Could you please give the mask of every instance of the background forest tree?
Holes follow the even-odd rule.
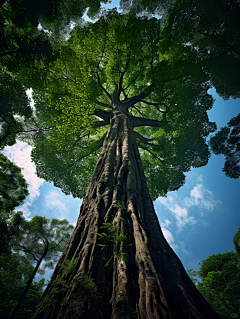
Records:
[[[188,272],[200,292],[218,313],[224,319],[231,317],[231,314],[238,314],[240,307],[240,295],[239,291],[240,279],[240,253],[239,255],[240,247],[240,227],[232,239],[235,247],[236,252],[228,252],[221,254],[211,255],[199,263],[200,268],[197,272],[191,269]]]
[[[0,318],[6,319],[12,317],[14,312],[14,318],[31,318],[35,311],[41,299],[44,285],[44,278],[37,282],[33,280],[37,271],[43,275],[46,268],[53,268],[59,257],[58,253],[63,251],[72,231],[73,227],[65,220],[60,221],[52,218],[51,222],[45,218],[40,216],[36,216],[30,221],[25,220],[21,212],[16,212],[15,208],[22,204],[29,193],[27,187],[28,185],[22,174],[20,169],[5,156],[0,154],[0,244],[0,294],[1,298],[0,313]],[[43,267],[39,269],[40,264],[47,259]],[[36,268],[32,265],[37,262]]]

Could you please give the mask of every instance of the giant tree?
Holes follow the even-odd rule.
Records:
[[[34,91],[37,120],[45,124],[55,120],[56,128],[31,135],[27,140],[34,146],[32,157],[36,164],[38,175],[60,187],[65,193],[80,197],[84,197],[76,227],[55,269],[50,283],[44,293],[46,300],[55,300],[54,304],[44,303],[33,318],[210,318],[220,318],[198,291],[184,269],[181,262],[163,236],[150,195],[155,199],[160,195],[164,196],[170,190],[177,190],[184,182],[184,173],[194,167],[206,165],[210,154],[206,142],[206,136],[215,129],[215,124],[208,121],[207,111],[212,107],[213,99],[207,94],[209,77],[192,57],[191,75],[187,75],[186,65],[184,60],[173,66],[158,54],[158,45],[161,35],[161,22],[155,18],[149,19],[145,17],[137,18],[135,14],[122,15],[113,10],[101,17],[96,23],[74,28],[69,39],[62,43],[57,59],[51,64],[48,75],[42,82],[42,88]],[[67,280],[68,290],[59,289],[53,284],[62,279]],[[65,271],[64,264],[74,261],[75,265],[70,272]],[[90,282],[94,294],[89,292]]]

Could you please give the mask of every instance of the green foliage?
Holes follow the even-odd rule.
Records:
[[[55,263],[59,258],[59,252],[63,251],[69,239],[73,226],[68,224],[68,220],[61,220],[55,219],[49,220],[41,216],[35,216],[29,221],[25,220],[21,212],[16,212],[12,218],[8,220],[8,226],[9,244],[14,252],[19,252],[24,258],[24,259],[29,265],[36,264],[24,288],[12,315],[16,315],[31,287],[34,278],[38,270],[42,274],[44,274],[46,268],[53,268]],[[44,266],[39,270],[42,261],[45,261]],[[67,266],[72,266],[72,264]]]
[[[58,301],[56,298],[59,293],[64,293],[70,288],[67,277],[69,277],[76,267],[78,259],[73,257],[71,260],[65,260],[64,264],[60,267],[63,269],[62,277],[52,280],[49,286],[47,295],[43,298],[38,306],[41,306],[45,307],[50,305],[54,306]],[[78,284],[79,284],[84,295],[90,302],[94,303],[97,299],[102,298],[98,291],[95,283],[93,278],[89,278],[86,274],[78,280]],[[64,302],[64,297],[62,300],[62,305]]]
[[[239,165],[240,159],[240,113],[239,115],[231,119],[228,123],[226,127],[222,127],[214,136],[210,138],[210,145],[213,152],[217,155],[223,154],[225,157],[225,161],[224,168],[222,169],[226,176],[237,179],[240,175],[240,163]]]
[[[66,278],[69,275],[73,272],[76,267],[77,263],[77,258],[73,258],[70,260],[65,260],[64,264],[60,267],[63,269],[63,273],[61,278],[59,278],[52,280],[49,286],[49,291],[47,295],[42,299],[38,306],[38,307],[42,306],[47,307],[45,306],[52,305],[54,308],[55,303],[58,302],[54,297],[56,294],[63,293],[69,289],[70,287]]]
[[[4,1],[0,8],[0,32],[1,36],[0,59],[0,65],[1,69],[0,76],[0,149],[7,145],[13,145],[16,141],[16,137],[19,132],[26,131],[25,125],[25,120],[31,116],[32,110],[26,93],[26,89],[32,87],[38,87],[45,75],[45,71],[39,72],[39,69],[43,62],[47,65],[53,59],[52,52],[53,46],[60,42],[60,38],[65,38],[70,31],[70,27],[71,23],[82,22],[82,17],[87,8],[89,8],[87,15],[93,17],[99,13],[102,2],[107,4],[108,0],[97,0],[93,2],[89,0],[80,1],[70,0],[72,1],[62,0],[58,1],[44,0],[40,2],[32,0],[14,0],[12,1]],[[42,129],[41,125],[40,127],[28,128],[28,131]],[[39,23],[44,30],[38,30]],[[48,33],[43,31],[48,29]]]
[[[69,224],[67,220],[50,219],[40,216],[35,216],[29,221],[25,220],[20,211],[14,215],[9,224],[9,230],[11,234],[11,238],[10,243],[15,251],[23,251],[29,262],[37,262],[41,259],[45,261],[42,271],[47,268],[53,268],[52,262],[56,262],[59,257],[58,253],[63,251],[70,237],[70,235],[74,227]]]
[[[240,98],[240,80],[239,76],[240,68],[240,64],[239,60],[240,54],[240,30],[239,26],[240,8],[240,3],[236,0],[229,1],[225,0],[214,0],[210,3],[206,0],[177,0],[168,14],[168,21],[163,30],[163,40],[161,41],[162,51],[167,59],[173,63],[182,59],[191,67],[192,57],[196,56],[202,68],[207,71],[210,77],[210,82],[215,88],[219,96],[225,100],[231,98]],[[223,170],[228,177],[239,178],[240,174],[239,167],[239,115],[230,121],[226,127],[220,129],[215,136],[211,138],[210,144],[215,154],[224,154],[226,158]],[[231,133],[229,129],[233,125]],[[176,53],[181,51],[181,55]]]
[[[236,253],[232,252],[228,252],[221,254],[212,255],[199,263],[200,267],[199,271],[188,270],[189,275],[200,292],[204,297],[219,314],[224,319],[230,318],[231,313],[239,313],[240,305],[240,294],[239,290],[240,282],[240,259],[239,248],[240,227],[233,238],[233,241],[236,249]],[[199,283],[196,277],[198,277],[202,280]]]
[[[208,120],[207,111],[212,107],[213,99],[207,92],[209,88],[209,75],[205,73],[195,55],[191,56],[191,65],[187,64],[186,59],[177,63],[169,63],[161,48],[161,21],[155,18],[137,17],[132,11],[127,15],[118,14],[115,9],[103,13],[96,23],[89,23],[84,26],[77,25],[72,31],[69,40],[63,41],[55,50],[55,59],[49,66],[43,63],[41,67],[45,74],[34,94],[36,110],[39,110],[31,120],[53,129],[34,133],[23,138],[34,146],[32,157],[36,165],[38,176],[48,181],[53,181],[55,186],[59,187],[67,194],[79,197],[83,197],[93,174],[106,129],[107,128],[94,125],[98,122],[100,110],[111,114],[113,103],[110,96],[119,84],[120,74],[124,74],[121,87],[128,89],[120,94],[120,101],[125,101],[144,92],[146,100],[152,103],[137,102],[128,111],[134,116],[158,120],[159,126],[148,126],[136,127],[135,131],[150,139],[151,143],[147,145],[138,141],[140,151],[150,193],[154,201],[159,195],[165,196],[168,191],[177,189],[184,184],[185,177],[184,172],[189,171],[191,167],[198,167],[207,164],[210,154],[206,141],[207,135],[217,127]],[[107,126],[107,120],[101,124]],[[180,50],[175,53],[181,54]]]
[[[63,272],[67,274],[68,275],[72,273],[76,266],[77,262],[77,258],[74,258],[74,257],[70,260],[66,259],[64,264],[60,267],[63,268]]]
[[[90,302],[95,303],[101,296],[97,289],[97,287],[95,283],[94,282],[94,278],[87,277],[89,276],[85,274],[79,281],[80,281],[80,284],[83,290],[84,294]]]
[[[22,294],[25,287],[34,269],[34,268],[22,255],[15,253],[8,254],[2,254],[0,257],[0,301],[1,299],[0,308],[0,319],[9,319],[19,299]],[[44,283],[44,279],[42,279],[38,282],[33,282],[22,304],[16,317],[18,319],[30,319],[35,311],[37,305],[40,301],[42,295]]]
[[[170,53],[175,54],[176,46],[180,46],[185,54],[189,48],[200,56],[203,67],[207,69],[211,76],[211,81],[220,96],[227,100],[230,96],[234,98],[240,97],[240,93],[239,70],[240,66],[239,62],[240,46],[239,40],[240,34],[239,24],[240,6],[237,0],[230,1],[222,0],[214,0],[210,3],[206,0],[177,0],[168,14],[168,21],[163,31],[164,45]]]
[[[12,162],[5,156],[0,152],[0,178],[1,182],[0,187],[0,217],[2,221],[3,214],[8,214],[12,212],[14,208],[21,205],[29,193],[27,189],[28,185],[21,172],[21,169]]]
[[[232,241],[233,241],[234,246],[236,251],[238,252],[236,253],[240,253],[240,227],[237,232],[235,234]]]
[[[118,222],[112,222],[102,223],[104,224],[100,228],[106,231],[108,233],[102,232],[101,234],[97,233],[99,240],[104,239],[113,243],[113,245],[117,245],[122,242],[123,243],[127,243],[128,241],[128,236],[127,229],[126,227],[122,227],[121,222],[123,225],[127,222],[124,218],[120,217],[119,219],[118,217]],[[126,252],[120,251],[117,257],[122,260],[127,261],[128,259],[128,255]],[[103,259],[107,261],[106,262],[104,266],[108,266],[113,257],[114,256],[106,256],[108,257]],[[102,250],[110,245],[106,244],[96,244],[101,247],[101,251]],[[112,205],[115,207],[123,209],[127,209],[122,207],[124,206],[119,205]],[[127,247],[132,245],[134,244],[127,244]]]

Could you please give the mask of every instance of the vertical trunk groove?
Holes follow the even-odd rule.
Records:
[[[109,129],[106,135],[101,153],[98,160],[93,177],[83,201],[76,227],[53,273],[52,280],[65,277],[70,288],[54,294],[49,285],[43,295],[56,300],[54,305],[44,305],[38,309],[33,319],[94,319],[100,318],[107,319],[135,318],[140,319],[215,319],[220,318],[198,291],[187,274],[181,262],[163,236],[148,190],[141,160],[138,150],[131,117],[124,112],[113,111]],[[118,235],[125,235],[127,239],[117,241],[116,239],[110,242],[106,239],[99,240],[97,233],[102,233],[101,226],[109,221],[116,225]],[[87,291],[80,283],[85,274],[94,280],[102,299],[95,299],[88,295]],[[66,260],[77,257],[77,264],[71,274],[64,274],[61,267]],[[104,267],[108,255],[113,256],[108,265]],[[99,243],[109,245],[102,250]],[[128,258],[119,258],[126,253]]]

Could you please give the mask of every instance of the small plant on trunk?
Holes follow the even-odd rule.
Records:
[[[112,242],[116,244],[122,242],[124,243],[128,241],[128,237],[127,239],[128,233],[126,227],[123,227],[123,231],[119,225],[118,227],[116,222],[106,222],[108,223],[103,223],[102,227],[99,228],[104,229],[109,233],[101,232],[103,233],[96,233],[99,237],[99,239],[103,239],[104,238],[108,241]],[[124,252],[121,251],[118,255],[119,259],[127,261],[128,259],[128,253]],[[105,267],[108,266],[113,257],[113,256],[106,255],[108,257],[103,259],[106,260]],[[126,224],[126,220],[124,218],[120,217],[119,216],[118,222],[121,223]],[[104,244],[96,244],[101,247],[102,250],[110,245]],[[127,210],[124,206],[123,206],[115,204],[114,207]],[[134,244],[129,244],[126,246],[131,246]]]

